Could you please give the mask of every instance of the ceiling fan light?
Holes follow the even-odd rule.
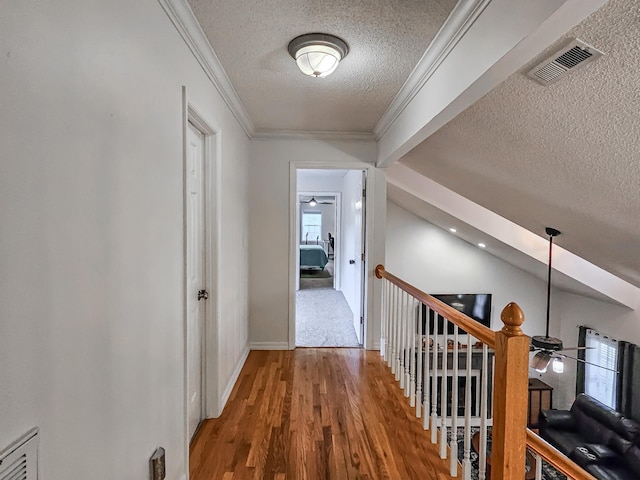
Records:
[[[553,358],[552,366],[552,370],[556,373],[563,373],[564,371],[564,364],[562,358],[556,357]]]
[[[536,353],[533,358],[530,366],[540,373],[546,373],[549,364],[551,360],[551,354],[545,351],[541,351]]]
[[[313,196],[312,198],[309,202],[309,206],[314,207],[317,205],[317,202]]]
[[[348,54],[348,48],[345,42],[337,37],[326,34],[313,33],[299,36],[292,40],[288,46],[288,50],[291,56],[295,59],[299,69],[304,75],[316,77],[325,77],[334,72],[340,61]]]

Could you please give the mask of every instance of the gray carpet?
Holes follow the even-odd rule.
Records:
[[[299,290],[296,295],[296,346],[305,347],[350,347],[359,346],[353,324],[353,314],[342,292],[330,288]]]

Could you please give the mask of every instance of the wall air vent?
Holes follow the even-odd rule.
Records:
[[[562,76],[579,68],[586,64],[592,62],[604,54],[591,46],[577,39],[573,39],[569,44],[540,63],[526,74],[543,85],[547,86],[559,80]]]
[[[33,428],[28,432],[6,448],[0,452],[0,480],[37,480],[38,476],[38,467],[37,463],[38,455],[38,428]]]

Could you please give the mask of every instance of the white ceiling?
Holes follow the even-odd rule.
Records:
[[[258,131],[271,130],[349,132],[371,132],[423,54],[455,4],[456,0],[312,0],[303,2],[292,0],[239,0],[235,1],[213,0],[189,0],[190,5]],[[288,43],[297,36],[313,32],[329,33],[344,39],[351,50],[332,75],[323,79],[302,76],[287,50]]]
[[[401,162],[424,175],[475,202],[542,236],[545,226],[553,226],[564,232],[556,243],[633,284],[640,286],[640,127],[640,3],[621,0],[612,0],[601,9],[536,58],[409,153]],[[605,52],[605,56],[567,76],[549,87],[542,87],[523,74],[574,36]]]
[[[542,281],[547,282],[547,266],[508,244],[501,241],[481,230],[462,222],[458,219],[393,184],[389,184],[387,192],[390,201],[428,222],[447,231],[451,228],[455,228],[456,232],[451,234],[479,248],[478,244],[483,243],[487,246],[482,250],[495,256],[533,275]],[[552,280],[553,286],[565,291],[593,298],[604,302],[621,304],[606,295],[580,282],[574,278],[554,269]]]
[[[640,240],[640,81],[640,2],[610,0],[605,6],[530,61],[524,67],[410,151],[401,162],[425,176],[525,228],[544,237],[544,226],[554,226],[563,232],[557,244],[640,287],[640,256],[636,253]],[[251,136],[297,132],[350,132],[372,134],[454,5],[456,0],[370,0],[254,1],[187,0],[254,125],[244,129]],[[338,35],[349,44],[350,52],[334,74],[322,80],[302,76],[287,51],[288,41],[301,34],[316,31]],[[606,55],[547,88],[524,76],[527,71],[575,36],[603,51]],[[502,9],[522,9],[505,1],[494,0],[489,8],[495,16]],[[572,4],[567,8],[580,8],[581,2],[558,0],[557,4]],[[534,50],[528,49],[520,64],[530,58]],[[410,125],[400,122],[410,136]],[[495,73],[486,71],[487,83]],[[600,4],[595,0],[582,3],[591,5]]]

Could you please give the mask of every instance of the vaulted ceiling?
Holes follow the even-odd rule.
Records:
[[[636,2],[612,0],[531,61],[527,65],[443,127],[403,158],[402,162],[418,172],[532,231],[543,234],[545,225],[555,226],[563,232],[558,244],[640,287],[640,117],[640,5]],[[603,51],[606,55],[548,86],[542,86],[526,76],[526,72],[572,38],[578,38]]]
[[[378,140],[382,167],[389,158],[542,237],[546,225],[562,230],[559,245],[640,288],[640,194],[640,3],[626,0],[542,0],[538,3],[519,0],[442,0],[324,0],[298,2],[291,0],[240,1],[188,0],[193,11],[253,124],[249,134],[302,132],[359,133]],[[449,14],[474,2],[480,15],[468,21],[478,40],[450,52],[444,48],[442,58],[451,63],[464,57],[466,62],[457,66],[459,71],[432,88],[428,75],[420,85],[415,78],[431,49],[427,49]],[[302,76],[287,51],[288,41],[301,34],[316,31],[339,35],[349,44],[350,52],[334,74],[321,80]],[[551,86],[542,87],[524,74],[575,36],[604,52],[604,57],[569,74]],[[411,83],[426,96],[422,104],[406,93]],[[493,66],[480,63],[488,51],[494,55]],[[480,73],[470,80],[462,77],[476,68]],[[414,120],[424,114],[423,123],[407,120],[409,113]],[[379,128],[386,115],[390,129]],[[506,24],[498,35],[489,29]],[[530,18],[540,10],[540,19]]]

